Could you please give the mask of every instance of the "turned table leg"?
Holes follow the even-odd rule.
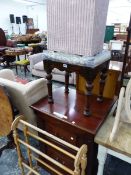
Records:
[[[105,85],[105,81],[107,76],[107,69],[106,68],[104,69],[100,72],[100,81],[99,94],[97,100],[97,101],[102,102],[103,100],[103,93]]]
[[[68,89],[69,83],[69,72],[66,72],[65,75],[65,93],[69,93],[69,87]]]
[[[54,101],[53,102],[52,89],[52,76],[51,71],[52,73],[51,69],[50,72],[48,69],[47,73],[47,77],[46,75],[47,80],[48,94],[48,101],[49,103],[53,103]]]
[[[89,80],[91,81],[86,80],[86,87],[85,98],[85,102],[84,115],[88,116],[91,115],[90,105],[91,101],[92,92],[93,86],[93,81]]]
[[[84,115],[89,116],[93,113],[91,111],[90,108],[92,101],[92,94],[93,86],[93,82],[96,77],[97,73],[96,71],[88,71],[90,72],[83,71],[84,74],[80,74],[85,78],[86,82],[86,86],[85,95],[85,104],[84,111]]]

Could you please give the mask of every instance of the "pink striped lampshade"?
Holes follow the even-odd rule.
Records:
[[[81,55],[93,56],[98,53],[102,51],[105,32],[106,19],[109,0],[48,0],[47,5],[47,13],[48,35],[48,50],[58,51],[61,52],[74,54]]]

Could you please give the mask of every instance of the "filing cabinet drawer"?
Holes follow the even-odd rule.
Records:
[[[61,139],[66,141],[72,144],[76,145],[76,142],[77,136],[69,130],[64,130],[60,125],[56,125],[55,123],[55,125],[48,123],[50,124],[46,125],[46,131],[56,136]]]

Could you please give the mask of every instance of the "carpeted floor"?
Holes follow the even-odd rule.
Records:
[[[19,175],[21,174],[20,171],[18,164],[18,159],[16,149],[7,149],[3,151],[1,156],[0,157],[0,175]],[[104,171],[104,175],[131,175],[131,165],[127,163],[112,156],[108,156],[106,161]],[[24,71],[21,71],[19,68],[18,75],[18,76],[22,78],[24,80],[31,81],[38,78],[39,77],[32,77],[30,71],[25,78],[24,73]],[[5,137],[1,138],[0,139],[0,148],[7,143],[7,138]],[[64,85],[62,83],[54,82],[53,83],[53,88],[56,88]],[[22,146],[22,151],[25,158],[26,160],[27,156],[26,153],[26,149],[23,147]],[[41,169],[39,169],[41,174],[42,175],[49,175],[48,173]],[[36,141],[31,140],[31,144],[32,143],[35,145],[33,146],[38,146],[38,143],[34,142]],[[15,73],[15,69],[13,68],[12,69]],[[2,69],[1,66],[0,69]]]
[[[5,149],[2,153],[1,157],[0,158],[0,175],[20,175],[21,173],[18,163],[18,158],[16,148],[12,149]],[[29,160],[28,159],[27,152],[27,148],[26,150],[25,146],[21,145],[22,155],[25,161]],[[36,148],[38,149],[39,145],[37,141],[32,138],[29,139],[30,145],[31,145]],[[0,139],[0,148],[7,143],[7,139],[8,138],[4,137]],[[39,167],[38,166],[38,171],[39,171],[41,175],[49,175],[49,173],[48,173]],[[23,141],[24,139],[23,134],[20,130],[19,132],[20,137]],[[34,160],[33,163],[34,167],[36,164],[36,163]],[[27,172],[26,168],[25,170],[25,174]]]

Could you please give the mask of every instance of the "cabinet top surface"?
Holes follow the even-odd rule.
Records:
[[[48,103],[48,99],[47,97],[32,105],[31,108],[32,108],[36,111],[38,111],[49,116],[51,120],[55,119],[63,122],[68,123],[68,124],[81,129],[93,135],[95,135],[101,125],[104,121],[108,114],[111,108],[114,103],[114,100],[104,98],[104,101],[101,103],[96,101],[96,96],[92,96],[91,99],[91,107],[92,115],[88,117],[83,114],[84,107],[85,101],[85,96],[81,94],[76,93],[76,90],[72,89],[69,89],[69,93],[68,94],[64,93],[64,87],[56,89],[53,93],[54,104],[50,104]]]

